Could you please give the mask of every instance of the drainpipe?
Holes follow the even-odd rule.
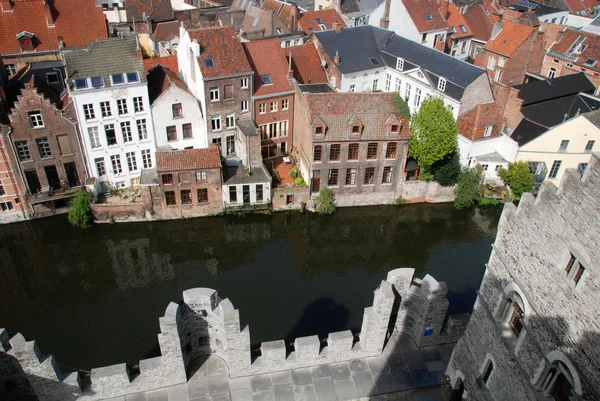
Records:
[[[13,145],[13,140],[12,142],[11,135],[13,130],[12,126],[9,126],[9,131],[7,132],[7,136],[10,148],[12,149],[12,153],[19,173],[24,183],[26,183],[26,181],[16,150]],[[21,207],[20,208],[23,214],[24,218],[29,218],[29,217],[25,209],[22,200],[20,203]],[[16,188],[18,188],[17,184],[13,178],[11,178],[12,185]],[[32,215],[35,215],[35,211],[32,206]],[[7,157],[7,162],[8,160],[10,164],[10,162]]]

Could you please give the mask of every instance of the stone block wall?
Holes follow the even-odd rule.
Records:
[[[415,180],[413,181],[405,181],[401,189],[400,196],[408,202],[411,203],[424,202],[435,203],[450,202],[454,201],[455,196],[454,191],[454,186],[450,187],[444,187],[434,181],[428,182]]]
[[[291,345],[279,340],[262,343],[259,355],[252,356],[249,326],[241,324],[239,312],[228,299],[221,300],[216,290],[207,288],[195,288],[184,291],[181,304],[169,303],[164,315],[159,319],[160,331],[158,338],[162,356],[139,361],[139,365],[128,366],[124,363],[92,369],[90,377],[77,372],[66,375],[60,371],[52,356],[43,355],[33,341],[27,342],[20,333],[10,338],[4,329],[0,329],[0,356],[9,355],[20,365],[36,395],[42,400],[61,401],[74,399],[88,401],[119,397],[138,392],[157,389],[184,383],[196,372],[208,356],[217,356],[226,361],[231,378],[281,371],[380,355],[388,339],[394,330],[410,335],[420,347],[447,341],[450,337],[446,333],[455,333],[462,320],[449,317],[447,325],[443,324],[447,311],[446,286],[427,275],[423,280],[413,280],[414,269],[397,269],[392,271],[374,292],[373,306],[365,308],[360,334],[354,334],[349,330],[331,333],[323,341],[316,335],[298,338]],[[422,335],[423,328],[431,328],[431,335]],[[410,317],[411,325],[404,324]],[[0,375],[0,390],[3,383]],[[4,370],[0,363],[0,373]]]
[[[471,319],[465,333],[456,346],[447,371],[451,383],[456,384],[460,378],[470,397],[481,401],[502,399],[523,400],[542,399],[549,396],[552,387],[554,367],[563,372],[571,389],[568,400],[572,401],[600,399],[600,327],[598,323],[598,306],[600,302],[600,250],[597,245],[600,241],[600,154],[595,153],[583,178],[574,169],[568,169],[559,188],[548,182],[544,183],[536,199],[528,194],[523,196],[518,208],[511,204],[506,204],[501,218],[497,236]],[[515,334],[508,323],[516,302],[522,311],[522,329]],[[482,374],[489,361],[493,361],[493,370],[486,383]],[[585,268],[577,280],[575,275],[581,266]],[[575,261],[570,269],[568,266],[573,257]]]

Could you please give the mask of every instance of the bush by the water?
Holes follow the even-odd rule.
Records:
[[[458,149],[455,149],[452,153],[448,155],[441,160],[433,164],[432,169],[433,175],[436,181],[443,186],[451,186],[457,184],[461,170],[460,157]]]
[[[454,206],[458,209],[463,209],[472,207],[481,196],[480,189],[480,183],[481,177],[479,172],[473,168],[464,168],[460,173],[455,191],[455,195]]]
[[[328,188],[320,189],[319,195],[315,198],[315,211],[320,214],[333,214],[335,211],[335,198],[334,194],[332,190]]]
[[[91,205],[92,194],[84,190],[80,190],[76,195],[71,201],[71,208],[68,214],[68,220],[73,226],[78,227],[84,229],[89,227],[92,223],[92,213],[90,203]]]
[[[493,198],[480,197],[478,200],[478,205],[481,206],[495,206],[503,204],[501,203],[503,202],[499,199]]]
[[[534,175],[530,172],[528,163],[524,161],[519,161],[515,163],[509,163],[508,169],[501,168],[498,170],[498,174],[502,179],[506,185],[510,187],[513,200],[519,200],[523,193],[528,192],[532,192],[534,188]]]

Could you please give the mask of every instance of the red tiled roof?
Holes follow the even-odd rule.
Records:
[[[179,150],[177,151],[156,151],[157,172],[195,170],[204,169],[221,168],[221,160],[219,146],[212,146],[208,148]]]
[[[284,49],[285,56],[289,59],[291,53],[293,76],[300,84],[317,83],[327,83],[328,81],[325,73],[321,65],[321,61],[316,48],[312,43],[299,46],[294,46]]]
[[[198,59],[198,63],[204,78],[210,78],[252,72],[252,71],[234,27],[229,26],[227,27],[218,27],[214,28],[189,30],[190,39],[197,39],[200,45],[201,55]],[[212,57],[215,67],[206,67],[204,60]]]
[[[564,0],[565,5],[566,5],[571,13],[584,16],[585,17],[592,17],[590,10],[598,3],[594,0],[590,1],[580,0]],[[585,14],[581,14],[577,13],[579,11],[585,11]]]
[[[336,10],[332,9],[317,11],[308,12],[303,14],[298,20],[299,28],[307,34],[311,34],[311,28],[316,32],[323,30],[319,26],[317,19],[320,19],[327,29],[334,29],[333,22],[339,22],[342,26],[342,28],[347,26],[344,21]]]
[[[21,48],[15,36],[21,32],[26,31],[35,35],[35,52],[58,50],[59,46],[58,38],[62,37],[66,47],[75,47],[86,46],[94,40],[108,37],[106,22],[101,6],[97,8],[94,1],[69,0],[53,0],[54,27],[48,27],[43,0],[13,0],[13,12],[0,12],[0,53],[5,54],[21,53]]]
[[[510,22],[504,22],[501,30],[494,39],[490,40],[485,46],[485,49],[510,57],[536,29],[533,27]]]
[[[486,42],[490,39],[494,23],[499,20],[499,17],[493,14],[497,10],[492,6],[482,6],[478,5],[468,9],[468,10],[463,16],[469,27],[473,32],[476,39]]]
[[[448,24],[441,14],[437,0],[402,0],[403,3],[419,32],[425,32],[447,28]],[[431,19],[427,19],[427,15],[431,15]]]
[[[170,21],[168,22],[162,22],[157,24],[154,31],[152,35],[152,40],[155,42],[168,41],[174,36],[179,36],[179,31],[181,24],[179,21]]]
[[[173,12],[170,0],[126,0],[125,5],[128,21],[132,22],[134,21],[139,22],[143,21],[144,16],[145,16],[154,22],[159,22],[173,20],[174,18]]]
[[[455,3],[450,3],[448,6],[448,17],[447,22],[449,27],[453,28],[457,33],[450,33],[451,38],[456,39],[468,37],[475,35],[458,9]],[[462,26],[466,31],[465,33],[461,28]]]
[[[274,39],[262,40],[244,43],[243,46],[249,61],[255,73],[254,78],[254,95],[259,96],[288,91],[292,91],[293,87],[289,81],[287,74],[288,65],[279,39],[275,38]],[[269,75],[273,84],[265,85],[262,81],[261,76]]]
[[[147,77],[150,98],[150,102],[153,104],[156,99],[173,85],[175,85],[184,90],[189,92],[187,87],[173,71],[159,64],[156,68],[152,68]]]
[[[598,71],[600,68],[600,36],[585,32],[570,29],[566,29],[563,34],[562,38],[558,42],[553,44],[548,51],[551,52],[557,52],[564,55],[568,55],[575,58],[574,63],[580,64],[584,67]],[[585,37],[581,43],[584,47],[580,53],[572,52],[571,48],[574,43],[580,36]],[[596,65],[592,66],[588,64],[583,64],[588,60],[592,60],[596,61]]]
[[[148,74],[149,70],[153,67],[159,64],[169,68],[172,71],[177,74],[178,72],[178,62],[177,55],[172,55],[170,56],[163,57],[149,58],[143,59],[145,72]]]
[[[491,136],[494,137],[500,135],[500,130],[502,123],[502,107],[498,106],[494,101],[490,103],[480,104],[468,112],[461,115],[457,121],[457,128],[462,135],[471,140],[483,139],[486,127],[493,126]]]

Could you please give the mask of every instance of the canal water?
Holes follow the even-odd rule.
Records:
[[[72,229],[64,215],[23,223],[0,226],[0,325],[13,334],[20,332],[29,340],[36,339],[44,353],[53,353],[63,368],[84,369],[123,362],[130,363],[159,354],[157,339],[158,321],[170,301],[179,302],[185,289],[196,287],[216,288],[221,298],[229,298],[240,311],[242,320],[250,325],[252,343],[316,334],[347,329],[359,330],[364,308],[371,305],[374,290],[390,269],[413,266],[421,278],[427,273],[448,284],[451,313],[470,312],[490,253],[500,213],[499,209],[456,210],[449,204],[419,204],[398,207],[390,206],[339,209],[334,215],[325,217],[294,212],[269,215],[229,216],[147,223],[124,223],[96,225],[86,230]]]

